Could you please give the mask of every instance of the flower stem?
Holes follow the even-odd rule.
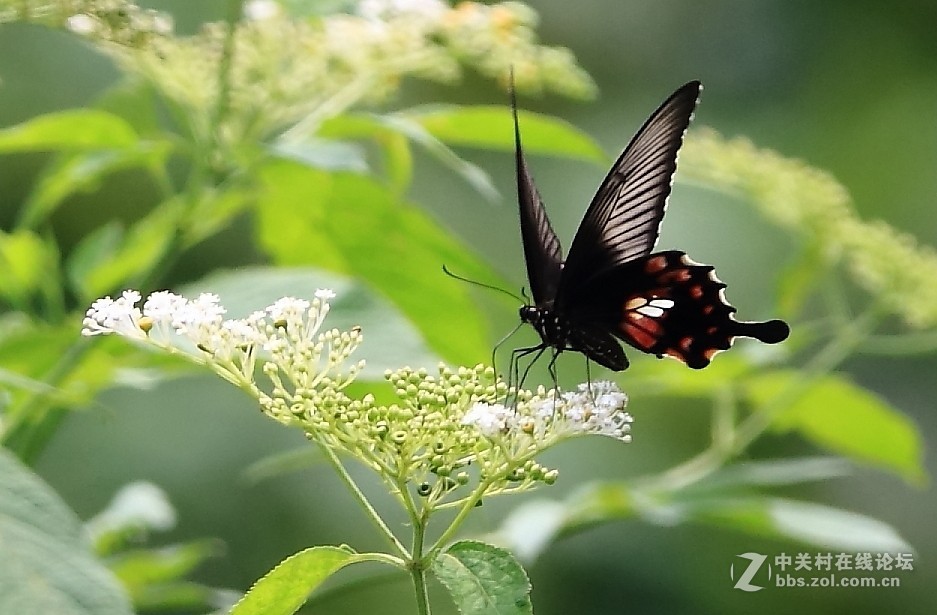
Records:
[[[426,581],[426,568],[431,559],[423,554],[426,527],[428,519],[425,509],[422,514],[418,515],[414,523],[413,529],[412,556],[409,567],[410,572],[414,587],[415,596],[417,604],[417,610],[420,615],[430,615],[431,610],[429,600]]]
[[[326,457],[355,497],[363,507],[368,516],[377,528],[401,555],[405,560],[411,560],[411,555],[407,549],[392,532],[348,473],[333,450],[327,446],[319,445]]]

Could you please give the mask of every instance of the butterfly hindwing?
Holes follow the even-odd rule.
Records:
[[[668,251],[654,254],[617,268],[593,280],[584,290],[598,299],[590,308],[583,308],[569,314],[574,321],[600,322],[616,336],[641,351],[661,357],[670,356],[695,369],[706,368],[714,355],[731,347],[735,337],[746,336],[768,343],[776,343],[786,338],[789,332],[787,325],[779,320],[764,322],[739,322],[732,317],[736,310],[724,297],[725,285],[715,275],[713,267],[694,262],[682,252]]]
[[[650,117],[636,134],[608,173],[594,197],[571,245],[563,271],[557,303],[561,305],[592,277],[612,268],[649,254],[657,240],[659,226],[664,214],[676,167],[678,151],[698,100],[702,85],[697,81],[691,81],[674,92]]]

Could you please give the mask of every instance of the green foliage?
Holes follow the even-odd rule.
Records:
[[[813,383],[776,418],[773,428],[779,431],[795,430],[818,445],[847,458],[871,464],[896,473],[911,482],[919,484],[924,481],[923,446],[921,434],[911,420],[884,400],[842,376],[829,374]],[[749,392],[755,402],[763,402],[790,388],[802,375],[794,371],[779,371],[752,379]]]
[[[522,3],[445,5],[437,18],[392,12],[375,16],[281,11],[267,21],[233,17],[187,37],[173,35],[162,15],[127,2],[0,2],[0,22],[27,20],[79,34],[120,66],[127,78],[92,107],[39,115],[0,131],[0,155],[45,154],[47,162],[19,209],[13,229],[0,231],[0,443],[0,543],[0,611],[22,613],[127,613],[133,607],[195,609],[216,601],[217,591],[186,579],[218,549],[210,540],[150,550],[122,542],[95,555],[78,519],[50,489],[8,453],[32,462],[55,433],[65,412],[90,404],[104,388],[175,376],[194,367],[111,340],[77,340],[80,315],[94,298],[134,285],[153,290],[175,282],[168,273],[209,239],[249,215],[257,250],[269,258],[270,266],[211,273],[186,289],[217,293],[242,317],[284,295],[309,296],[319,287],[335,289],[334,326],[364,329],[365,381],[379,381],[385,370],[444,361],[474,365],[491,353],[490,313],[480,308],[470,288],[442,276],[441,264],[478,281],[501,283],[491,263],[434,218],[432,204],[413,204],[407,196],[414,173],[413,148],[422,148],[488,200],[499,193],[485,171],[461,157],[456,146],[508,151],[514,146],[510,110],[503,106],[427,106],[390,110],[391,96],[409,76],[449,82],[467,65],[503,84],[512,66],[521,92],[549,88],[572,96],[589,96],[593,85],[566,50],[539,46],[533,32],[535,14]],[[497,535],[522,560],[531,561],[555,539],[601,524],[628,519],[667,526],[691,522],[827,548],[910,552],[911,546],[891,527],[865,515],[771,493],[774,488],[838,479],[858,463],[894,474],[917,486],[926,483],[921,433],[897,406],[841,373],[843,363],[858,352],[905,354],[937,351],[937,252],[883,223],[859,218],[846,189],[825,172],[711,131],[693,130],[681,154],[679,180],[690,180],[755,210],[789,237],[796,253],[777,268],[777,311],[792,322],[793,337],[783,348],[757,355],[734,351],[699,373],[672,362],[636,362],[620,380],[631,394],[685,401],[713,410],[711,443],[686,462],[649,476],[587,485],[565,501],[533,501],[509,515]],[[232,613],[294,613],[325,580],[352,562],[377,561],[411,574],[420,612],[428,612],[427,571],[445,585],[461,613],[531,613],[530,584],[514,554],[474,540],[449,543],[479,500],[467,497],[448,527],[424,545],[431,509],[401,476],[395,492],[408,516],[413,545],[405,548],[335,457],[327,457],[396,554],[359,554],[346,547],[312,547],[288,558],[258,581]],[[60,241],[53,218],[78,195],[91,196],[127,171],[156,189],[148,211],[129,221],[95,219],[75,247]],[[520,118],[527,151],[602,163],[607,157],[592,139],[561,120],[521,111]],[[745,460],[758,439],[791,432],[838,458]],[[408,386],[403,395],[367,398],[400,420]],[[305,460],[294,456],[258,466],[257,475],[294,468]],[[486,306],[500,318],[518,307],[497,297]],[[357,402],[372,392],[360,382],[342,391]],[[371,37],[374,18],[397,36]],[[509,494],[524,477],[499,476]],[[411,457],[429,456],[425,442]],[[446,476],[424,477],[445,487]]]
[[[478,147],[514,152],[513,122],[510,111],[502,106],[481,106],[469,107],[447,106],[432,106],[410,110],[400,113],[402,117],[423,127],[429,134],[443,142],[457,145]],[[602,164],[607,163],[607,156],[592,140],[567,123],[557,119],[530,112],[518,111],[519,123],[523,130],[525,152],[577,158]]]
[[[320,546],[306,549],[285,559],[256,583],[238,604],[230,611],[230,615],[289,615],[299,609],[312,591],[338,570],[353,563],[366,560],[366,556],[360,556],[347,547]]]
[[[448,589],[462,615],[520,615],[533,613],[530,598],[531,585],[526,573],[509,552],[497,547],[477,541],[460,541],[450,546],[437,557],[433,565],[433,573]]]
[[[396,304],[418,327],[430,345],[445,357],[458,361],[473,362],[486,355],[489,349],[485,321],[464,285],[448,281],[439,268],[445,264],[466,275],[483,279],[495,277],[489,268],[469,252],[464,245],[414,206],[396,202],[378,182],[367,177],[346,173],[329,173],[281,161],[267,164],[261,171],[264,189],[257,208],[260,241],[280,265],[292,266],[311,261],[329,269],[358,276]],[[461,313],[459,336],[452,336],[450,312]],[[353,234],[343,229],[356,229]]]
[[[128,615],[132,612],[125,591],[110,572],[95,558],[80,521],[51,488],[6,451],[0,449],[0,533],[3,537],[2,544],[3,559],[0,565],[0,612],[26,615],[54,613],[65,615]]]

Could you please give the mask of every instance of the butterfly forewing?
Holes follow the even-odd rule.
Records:
[[[681,87],[656,110],[632,139],[608,174],[591,202],[570,248],[561,279],[562,296],[569,297],[592,276],[650,253],[657,239],[659,226],[664,214],[676,166],[677,154],[696,105],[701,87],[700,82],[692,81]]]
[[[515,134],[516,169],[521,231],[529,282],[534,301],[538,305],[552,304],[556,295],[561,275],[562,251],[560,243],[551,225],[539,194],[530,175],[522,149],[518,124],[515,96],[512,88],[511,97]]]

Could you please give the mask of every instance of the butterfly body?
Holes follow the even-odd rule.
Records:
[[[790,330],[784,321],[740,322],[731,316],[737,310],[724,299],[725,285],[715,275],[713,267],[694,262],[681,251],[652,252],[670,192],[678,152],[701,90],[699,82],[688,82],[667,99],[643,125],[606,176],[586,212],[565,260],[523,155],[515,107],[515,128],[517,179],[521,229],[528,277],[535,304],[520,307],[520,319],[535,328],[542,343],[523,352],[553,349],[554,357],[562,351],[575,351],[616,372],[627,368],[628,362],[619,340],[647,354],[672,357],[695,369],[706,367],[715,354],[730,347],[735,337],[748,336],[770,344],[786,339]]]

